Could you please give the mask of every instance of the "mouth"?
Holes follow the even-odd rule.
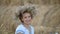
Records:
[[[28,22],[30,22],[30,20],[25,21]]]

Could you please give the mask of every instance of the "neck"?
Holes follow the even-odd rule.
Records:
[[[29,25],[27,24],[22,24],[27,28],[29,28]]]

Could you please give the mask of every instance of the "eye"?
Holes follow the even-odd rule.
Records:
[[[28,17],[23,17],[26,18]]]
[[[27,16],[30,17],[32,16]]]

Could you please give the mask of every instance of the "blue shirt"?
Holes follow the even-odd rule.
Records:
[[[28,32],[30,31],[26,28],[25,28],[23,24],[20,24],[16,29],[15,34],[20,33],[18,32],[25,34],[30,34],[28,33],[33,34],[34,34],[34,28],[31,26],[30,25],[31,29],[31,32]]]

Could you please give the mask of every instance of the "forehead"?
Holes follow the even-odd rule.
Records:
[[[32,14],[28,13],[24,13],[23,16],[30,16]]]

